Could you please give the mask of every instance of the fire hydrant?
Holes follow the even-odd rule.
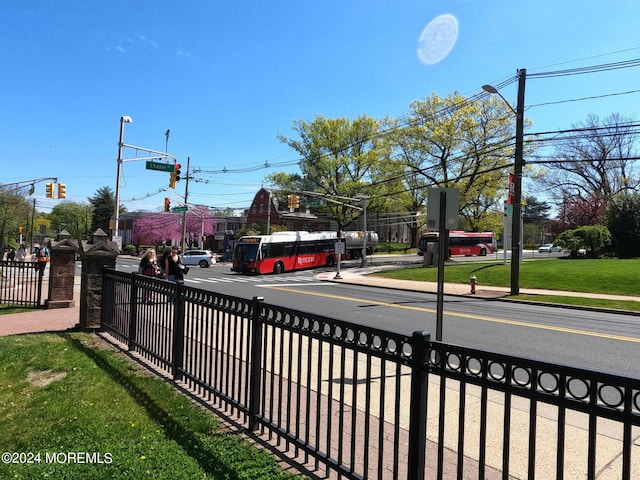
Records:
[[[472,275],[470,278],[471,294],[476,294],[476,289],[477,281],[476,276]]]

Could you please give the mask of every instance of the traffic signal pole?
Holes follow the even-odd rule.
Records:
[[[183,212],[182,223],[182,252],[186,251],[186,219],[188,210]],[[187,206],[188,198],[188,191],[189,175],[190,161],[190,157],[187,157],[187,167],[185,177],[185,187],[184,202]]]

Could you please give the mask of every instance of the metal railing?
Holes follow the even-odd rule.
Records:
[[[102,312],[103,330],[218,409],[230,415],[299,464],[301,468],[333,478],[358,479],[489,478],[640,478],[640,380],[490,353],[431,341],[426,332],[403,335],[269,304],[258,297],[248,300],[106,269],[104,276]]]
[[[42,270],[36,268],[38,264],[33,262],[11,261],[0,261],[0,304],[4,306],[13,306],[20,307],[37,308],[42,306],[42,291],[43,275]]]

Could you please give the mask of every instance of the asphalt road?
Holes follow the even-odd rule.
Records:
[[[517,303],[468,297],[449,296],[444,299],[443,341],[484,350],[640,378],[640,316]],[[436,295],[422,293],[319,281],[315,278],[323,269],[284,273],[280,275],[248,276],[230,272],[230,264],[218,264],[209,268],[191,268],[185,281],[187,285],[245,298],[262,295],[266,302],[308,312],[313,312],[351,322],[406,333],[418,330],[428,330],[435,336],[436,324]],[[118,258],[118,270],[136,271],[138,261]]]

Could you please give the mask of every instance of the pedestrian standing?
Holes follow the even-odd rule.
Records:
[[[177,246],[171,246],[171,252],[166,256],[163,270],[164,272],[164,276],[168,281],[172,282],[183,281],[183,274],[180,266],[182,262],[178,253],[179,250]]]

